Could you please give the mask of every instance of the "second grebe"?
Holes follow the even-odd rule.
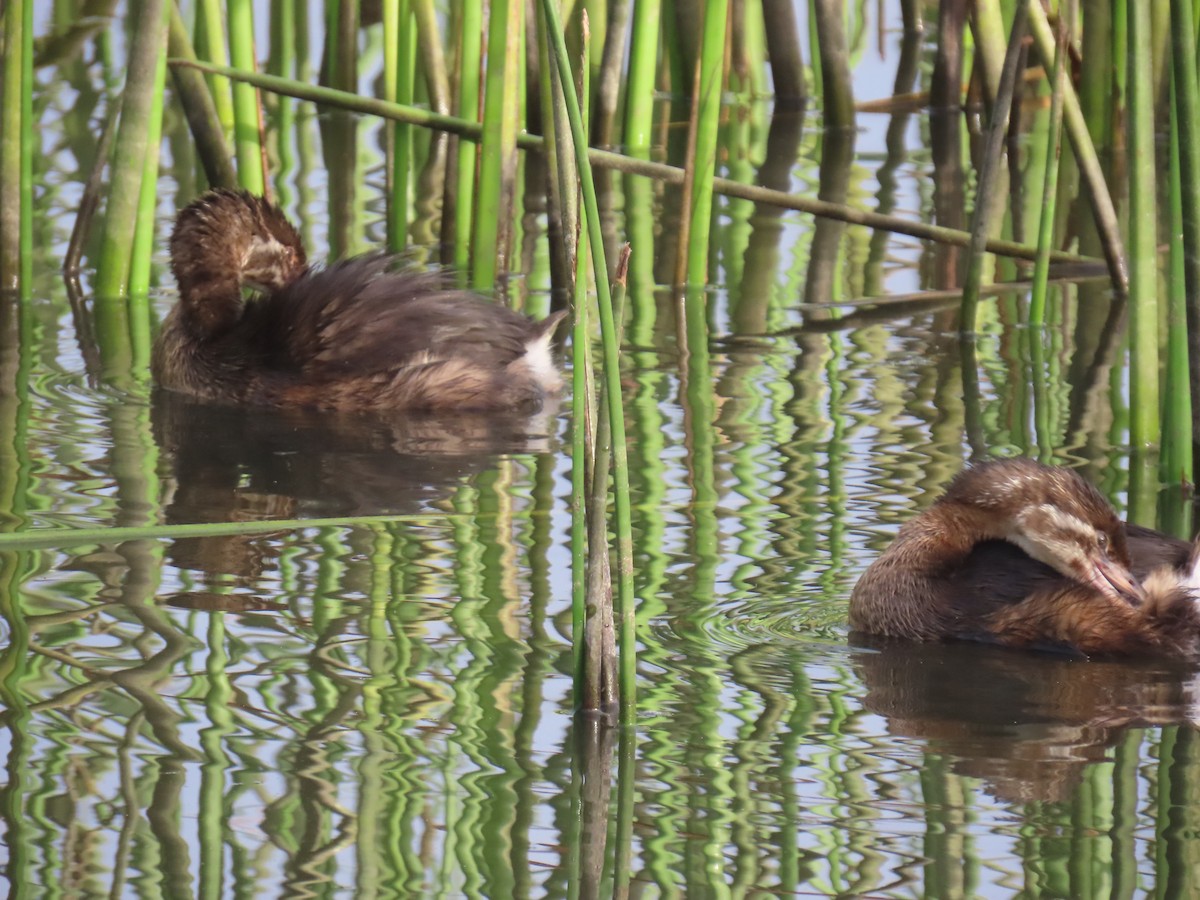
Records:
[[[1195,656],[1200,640],[1198,560],[1185,543],[1139,528],[1136,544],[1142,563],[1131,563],[1126,528],[1103,496],[1077,473],[1024,459],[1005,459],[976,465],[956,477],[943,497],[901,529],[892,545],[865,571],[850,596],[850,626],[856,631],[918,640],[969,639],[1022,647],[1068,650],[1089,654],[1161,653],[1176,656]]]
[[[171,260],[181,299],[166,317],[154,348],[151,368],[160,385],[202,398],[234,403],[348,409],[506,409],[535,410],[563,381],[550,353],[550,339],[566,312],[557,312],[538,323],[472,293],[449,288],[441,274],[398,269],[393,255],[375,252],[317,269],[308,267],[299,234],[277,206],[243,191],[213,190],[180,211],[171,240]],[[246,300],[243,288],[257,289],[262,296]]]

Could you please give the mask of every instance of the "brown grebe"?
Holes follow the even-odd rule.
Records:
[[[1088,654],[1156,654],[1193,658],[1200,650],[1200,588],[1196,550],[1190,544],[1141,528],[1131,543],[1125,525],[1099,491],[1072,470],[1046,466],[1029,459],[1005,459],[978,464],[956,476],[944,496],[902,528],[891,546],[865,571],[850,596],[850,627],[859,632],[918,640],[967,639],[1018,647],[1064,650]]]
[[[566,312],[556,312],[539,323],[472,293],[448,287],[444,274],[403,270],[390,253],[371,253],[319,268],[308,267],[298,231],[274,204],[243,191],[213,190],[180,211],[170,242],[172,268],[179,286],[180,300],[166,317],[153,349],[152,372],[161,386],[206,399],[241,404],[375,410],[534,410],[563,386],[550,350],[550,340]],[[245,298],[244,289],[253,288],[260,296]]]

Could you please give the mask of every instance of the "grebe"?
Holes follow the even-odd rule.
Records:
[[[172,268],[179,286],[181,300],[167,315],[154,346],[152,372],[163,387],[211,400],[242,404],[373,410],[536,410],[547,396],[560,391],[563,381],[550,353],[550,340],[566,312],[556,312],[539,323],[472,293],[449,288],[442,274],[398,270],[395,256],[378,251],[320,268],[309,268],[298,232],[275,204],[242,191],[214,189],[180,211],[170,242]],[[262,295],[248,300],[242,294],[248,286]]]
[[[1064,650],[1088,654],[1157,654],[1192,657],[1200,651],[1200,552],[1189,544],[1140,528],[1133,546],[1139,557],[1132,561],[1126,527],[1100,492],[1075,472],[1020,458],[990,461],[973,466],[956,477],[943,497],[900,529],[894,542],[863,574],[850,597],[850,627],[859,632],[917,640],[968,639],[1019,647]]]

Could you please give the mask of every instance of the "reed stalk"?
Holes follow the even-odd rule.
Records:
[[[624,128],[623,140],[630,153],[636,156],[644,155],[651,142],[655,84],[657,72],[661,10],[661,0],[639,0],[634,5],[629,64],[626,85]]]
[[[611,430],[605,418],[608,394],[602,389],[598,402],[595,389],[588,294],[589,236],[579,230],[577,177],[570,177],[558,187],[563,196],[571,199],[571,220],[562,226],[575,232],[569,246],[575,254],[572,279],[576,318],[572,346],[573,357],[581,368],[575,372],[575,440],[581,443],[579,470],[581,499],[578,522],[573,522],[573,536],[582,540],[580,589],[573,612],[573,643],[576,665],[575,710],[611,714],[617,709],[618,660],[614,637],[614,617],[608,530],[608,497],[611,454]],[[550,77],[545,80],[554,92],[552,121],[558,173],[577,172],[561,77],[557,67],[547,67]],[[580,99],[580,115],[583,122],[590,121],[589,51],[591,40],[588,13],[583,9],[580,20],[579,66],[574,90]],[[538,22],[543,31],[540,41],[549,48],[545,16],[541,14]]]
[[[353,0],[331,0],[325,4],[325,56],[323,62],[323,76],[327,83],[336,88],[353,92],[357,83],[359,4]]]
[[[1128,121],[1130,269],[1130,442],[1135,451],[1158,445],[1160,438],[1159,413],[1159,375],[1157,218],[1154,125],[1154,102],[1152,94],[1151,17],[1148,4],[1133,2],[1128,7],[1128,57],[1129,117]]]
[[[807,92],[795,5],[789,0],[763,0],[762,5],[767,54],[770,61],[775,95],[775,108],[777,112],[797,110],[804,106]]]
[[[152,105],[148,122],[147,144],[138,201],[137,219],[130,265],[129,291],[131,296],[145,298],[149,291],[151,267],[156,239],[155,216],[157,205],[160,146],[162,142],[163,104],[159,102]],[[164,96],[167,50],[167,21],[163,21],[164,33],[154,77],[154,97]],[[134,333],[135,353],[138,349],[139,335],[148,365],[148,337],[149,307],[143,301],[140,318],[145,320],[145,328],[136,328]]]
[[[267,191],[262,152],[258,90],[251,84],[237,80],[233,85],[234,129],[234,142],[238,167],[238,180],[241,187],[261,197]],[[228,7],[229,48],[232,67],[252,72],[257,69],[254,42],[254,20],[252,0],[229,0]]]
[[[78,205],[75,220],[63,263],[63,272],[69,276],[78,276],[84,247],[91,230],[91,226],[101,198],[104,171],[116,134],[123,98],[118,94],[110,99],[110,103],[96,148],[96,159],[85,183]]]
[[[1085,0],[1084,12],[1086,24],[1080,35],[1080,60],[1079,97],[1081,110],[1094,146],[1102,153],[1111,148],[1113,135],[1113,118],[1119,107],[1114,95],[1114,70],[1112,50],[1113,4],[1109,1]]]
[[[156,72],[159,56],[166,38],[166,0],[144,0],[136,20],[131,43],[122,111],[114,152],[111,178],[94,293],[101,297],[122,297],[128,295],[134,242],[153,106],[162,104],[162,92],[154,93]]]
[[[32,294],[33,260],[33,159],[35,151],[37,124],[34,117],[33,104],[34,73],[33,0],[24,0],[21,4],[22,20],[21,62],[22,84],[20,108],[21,112],[20,209],[21,215],[20,238],[21,258],[20,269],[21,283],[19,294],[22,299],[28,300]]]
[[[564,96],[557,67],[550,65],[548,38],[544,15],[539,5],[537,9],[537,25],[539,88],[543,113],[541,117],[544,131],[548,214],[551,226],[548,230],[551,270],[551,283],[565,285],[570,293],[575,293],[576,275],[572,262],[577,256],[577,244],[580,237],[578,177],[576,171]]]
[[[576,302],[572,335],[572,509],[571,532],[572,566],[572,650],[573,692],[577,708],[588,708],[588,697],[601,693],[588,687],[588,672],[599,672],[604,670],[588,664],[586,655],[587,645],[585,638],[588,614],[587,574],[588,570],[588,546],[587,489],[590,447],[594,448],[594,439],[589,434],[594,418],[593,370],[588,349],[590,342],[590,319],[585,289],[577,289],[576,300],[582,294],[584,302]],[[577,257],[582,264],[587,254],[582,251]],[[576,285],[587,280],[576,277]]]
[[[414,84],[413,52],[415,33],[415,25],[408,0],[387,0],[383,4],[384,59],[384,98],[389,101],[411,106],[413,102]],[[401,122],[393,122],[390,130],[389,145],[389,177],[387,223],[387,242],[390,250],[399,251],[405,247],[411,214],[410,193],[413,142],[412,125]]]
[[[994,227],[989,217],[998,178],[1016,83],[1017,70],[1028,19],[1027,12],[1030,0],[1018,0],[1007,49],[998,85],[982,164],[979,173],[972,222],[972,239],[964,287],[959,326],[963,332],[975,332],[987,235]]]
[[[604,380],[610,397],[609,418],[612,436],[612,458],[615,483],[614,501],[618,556],[617,566],[620,663],[619,684],[622,724],[633,725],[636,708],[636,614],[633,581],[632,534],[627,454],[618,353],[619,339],[617,333],[595,188],[586,141],[586,133],[577,95],[567,87],[572,81],[561,21],[554,0],[542,0],[553,62],[558,68],[563,85],[584,201],[585,219],[591,248],[601,327]]]
[[[63,528],[40,528],[18,532],[0,534],[0,551],[66,547],[93,544],[119,543],[127,540],[188,538],[249,535],[332,527],[350,528],[393,523],[420,524],[458,522],[469,517],[456,513],[437,514],[318,517],[303,519],[269,519],[239,522],[227,522],[143,525],[135,526]]]
[[[483,3],[479,0],[464,0],[460,8],[461,22],[461,42],[457,67],[459,82],[458,119],[475,124],[480,120],[480,84],[483,28]],[[464,277],[470,270],[471,239],[475,205],[472,201],[475,195],[477,150],[474,144],[466,141],[458,141],[455,193],[457,201],[454,207],[454,270]]]
[[[196,27],[197,43],[196,50],[198,57],[220,66],[231,65],[225,41],[226,28],[220,0],[198,0],[196,11]],[[224,76],[209,72],[208,77],[211,98],[223,130],[227,135],[233,132],[235,125],[234,105],[231,81]],[[172,0],[173,5],[177,6],[177,0]]]
[[[1129,273],[1117,215],[1105,180],[1104,173],[1084,121],[1078,97],[1069,80],[1064,90],[1064,117],[1069,138],[1086,185],[1097,227],[1115,288],[1121,295],[1129,292]],[[1045,11],[1040,3],[1029,3],[1029,27],[1041,59],[1050,60],[1054,57],[1055,38]]]
[[[604,35],[603,53],[599,69],[593,118],[595,125],[592,131],[595,144],[606,147],[615,142],[615,125],[619,102],[625,51],[628,38],[628,30],[632,4],[631,0],[613,0],[611,5]]]
[[[1173,118],[1177,132],[1182,214],[1181,251],[1185,284],[1185,312],[1190,393],[1193,399],[1200,398],[1200,91],[1194,46],[1188,35],[1194,34],[1195,22],[1191,6],[1186,2],[1172,2],[1171,7],[1172,24]],[[1200,429],[1193,423],[1192,432],[1200,435]],[[1178,242],[1171,241],[1173,250]],[[1170,396],[1174,397],[1177,386]]]
[[[680,243],[686,253],[677,270],[677,282],[698,285],[707,284],[708,254],[713,214],[713,179],[715,174],[724,72],[726,39],[729,21],[729,0],[705,0],[703,30],[699,56],[696,63],[696,83],[689,129],[688,179],[685,183],[686,239]]]
[[[210,186],[231,188],[237,186],[237,175],[231,158],[219,112],[204,76],[193,68],[174,65],[172,69],[173,83],[189,125],[195,147]],[[196,60],[197,58],[177,3],[171,1],[169,9],[168,53],[171,57]],[[221,77],[221,81],[227,95],[229,88],[228,79]]]
[[[441,35],[438,29],[438,11],[434,0],[408,0],[413,13],[416,36],[416,50],[419,54],[429,107],[438,113],[449,113],[451,109],[451,96]]]
[[[605,652],[604,627],[606,622],[610,646],[613,617],[607,530],[608,455],[604,456],[604,468],[597,468],[600,454],[587,271],[590,260],[588,236],[579,229],[577,180],[573,146],[559,70],[549,65],[549,44],[544,10],[538,9],[539,46],[542,53],[543,90],[551,93],[547,107],[552,113],[544,123],[553,139],[552,172],[556,177],[551,186],[562,213],[559,226],[571,236],[565,245],[575,314],[572,335],[572,482],[573,496],[572,537],[573,557],[572,638],[575,711],[601,711],[611,702],[603,686],[616,684],[616,656]],[[578,93],[583,120],[588,121],[589,87],[587,60],[589,36],[585,15],[582,31]]]
[[[491,0],[488,35],[488,50],[479,174],[473,228],[471,279],[473,286],[481,290],[493,289],[498,272],[507,270],[506,264],[512,217],[512,203],[515,196],[517,117],[520,65],[519,38],[524,16],[524,3],[520,0]]]
[[[269,75],[211,66],[184,60],[170,60],[171,65],[191,66],[204,71],[218,71],[233,79],[244,80],[272,92],[346,110],[410,122],[461,136],[471,140],[479,140],[480,124],[418,108],[405,108],[382,100]],[[717,177],[713,181],[713,189],[718,194],[746,199],[836,220],[954,246],[970,246],[971,232],[868,211],[846,205]],[[593,166],[657,179],[666,184],[682,185],[686,174],[681,168],[597,149],[586,151]],[[984,247],[989,253],[1034,261],[1037,254],[1037,247],[1007,240],[989,239]],[[1051,261],[1066,263],[1096,263],[1096,258],[1062,251],[1052,251]],[[545,143],[539,135],[523,134],[517,136],[517,146],[526,149],[542,149]]]
[[[813,31],[819,43],[813,58],[821,63],[813,69],[820,72],[820,94],[826,127],[853,128],[856,120],[850,71],[849,56],[844,22],[845,4],[836,0],[814,0],[810,5]]]
[[[1038,237],[1038,255],[1033,269],[1029,318],[1030,325],[1041,326],[1045,324],[1046,302],[1051,248],[1053,244],[1057,205],[1058,182],[1061,154],[1063,96],[1065,89],[1065,56],[1067,33],[1060,25],[1056,44],[1053,69],[1051,104],[1047,135],[1047,151]]]
[[[585,627],[585,643],[583,709],[611,712],[618,708],[619,657],[616,649],[607,510],[612,456],[611,423],[611,396],[606,385],[602,385],[598,402],[593,402],[590,387],[588,398],[593,416],[587,427],[591,436],[590,481],[587,500],[588,562],[587,590],[589,615]],[[630,249],[627,243],[622,249],[613,281],[613,302],[616,321],[622,322]],[[577,296],[586,297],[586,276],[581,270],[577,282]],[[581,240],[580,266],[586,265],[587,242]],[[592,373],[590,343],[588,347],[588,374]]]
[[[1011,51],[1011,40],[1007,49],[1004,34],[1004,18],[1001,11],[999,0],[974,0],[970,20],[976,48],[976,60],[981,69],[985,99],[993,108],[998,101],[1004,63]]]
[[[1187,318],[1188,297],[1184,240],[1171,240],[1169,244],[1169,276],[1167,282],[1167,361],[1165,381],[1164,427],[1161,478],[1164,483],[1193,483],[1193,453],[1192,396],[1189,365],[1189,332]],[[1182,178],[1180,105],[1177,96],[1178,69],[1173,69],[1171,87],[1171,117],[1169,171],[1170,181],[1169,200],[1170,234],[1184,235],[1185,207]]]
[[[19,291],[23,298],[31,292],[32,269],[32,162],[34,125],[32,113],[33,61],[32,37],[33,21],[32,0],[11,0],[3,11],[3,106],[0,115],[0,291]]]

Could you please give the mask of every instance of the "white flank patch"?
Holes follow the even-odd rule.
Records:
[[[531,374],[547,391],[557,390],[562,386],[561,376],[554,362],[550,348],[551,334],[547,333],[526,345],[526,351],[523,361],[528,367]]]
[[[1200,554],[1196,559],[1192,561],[1192,568],[1181,573],[1180,578],[1180,586],[1184,588],[1191,597],[1194,603],[1200,603]]]

